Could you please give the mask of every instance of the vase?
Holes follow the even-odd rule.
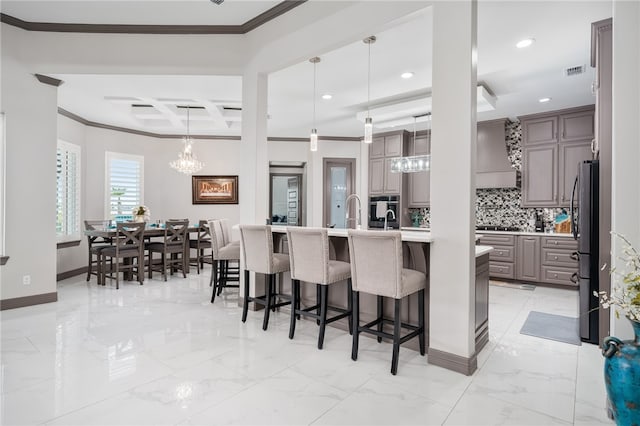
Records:
[[[134,222],[146,222],[146,216],[144,215],[135,215],[134,218]]]
[[[604,368],[605,384],[612,415],[617,425],[640,425],[640,322],[630,320],[633,328],[635,339],[623,341],[611,336],[604,339],[602,352],[605,358]]]

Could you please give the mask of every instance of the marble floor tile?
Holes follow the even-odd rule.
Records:
[[[288,338],[290,314],[286,307],[272,315],[267,332],[262,330],[263,311],[250,311],[246,323],[241,323],[237,289],[228,290],[211,305],[209,281],[208,266],[204,273],[170,277],[166,283],[157,276],[141,285],[124,282],[119,291],[113,286],[99,287],[79,276],[58,283],[59,302],[0,312],[0,424],[106,424],[207,424],[475,424],[531,425],[536,424],[614,424],[606,418],[601,354],[595,345],[575,346],[518,334],[530,310],[568,315],[575,314],[576,291],[538,287],[533,291],[490,285],[489,342],[478,355],[478,371],[468,377],[428,364],[428,358],[401,347],[398,375],[390,375],[391,344],[362,336],[357,362],[350,360],[352,339],[346,331],[328,327],[323,351],[317,349],[318,328],[314,321],[299,321],[293,341]]]

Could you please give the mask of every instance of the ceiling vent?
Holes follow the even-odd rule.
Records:
[[[564,72],[565,76],[569,77],[581,74],[585,72],[585,66],[583,65],[579,65],[581,66],[577,66],[566,68]]]

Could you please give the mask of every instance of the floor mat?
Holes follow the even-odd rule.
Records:
[[[519,333],[523,334],[576,345],[581,345],[581,341],[579,335],[579,327],[578,318],[569,317],[535,311],[531,311],[521,329]]]
[[[536,286],[535,285],[518,283],[511,283],[500,281],[490,280],[490,285],[495,286],[511,288],[524,290],[528,290],[532,291],[535,290]]]

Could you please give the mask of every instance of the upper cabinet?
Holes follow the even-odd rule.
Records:
[[[402,190],[402,173],[391,173],[391,158],[402,156],[407,133],[403,131],[380,135],[375,135],[370,146],[369,157],[369,194],[376,195],[399,195]]]
[[[407,207],[411,208],[430,207],[430,171],[422,171],[424,172],[409,173],[407,176],[408,183],[407,198],[408,198]],[[416,136],[415,141],[411,135],[408,152],[410,156],[422,155],[426,155],[430,154],[430,134]]]
[[[565,207],[569,205],[578,163],[592,159],[591,147],[594,134],[594,106],[587,106],[573,109],[534,115],[520,118],[523,132],[522,191],[522,207]]]

